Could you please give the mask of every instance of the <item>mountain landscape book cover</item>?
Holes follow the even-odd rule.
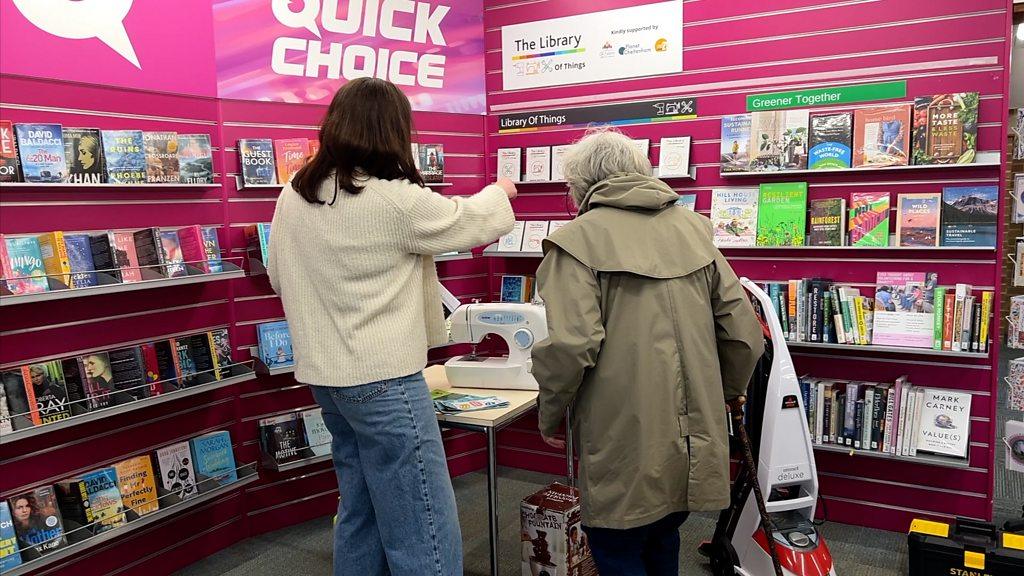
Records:
[[[939,247],[940,233],[939,221],[942,204],[942,195],[938,193],[911,193],[898,195],[897,201],[896,246],[905,247]]]
[[[875,167],[908,165],[910,156],[911,138],[911,104],[860,108],[854,111],[854,167]]]
[[[20,180],[20,171],[17,146],[12,122],[5,120],[0,120],[0,182],[16,182]]]
[[[756,245],[757,235],[759,189],[755,188],[744,188],[742,189],[713,189],[711,211],[710,216],[713,228],[713,239],[716,246],[723,247],[748,247]]]
[[[213,184],[213,166],[211,142],[209,134],[184,134],[178,136],[179,182],[187,184]]]
[[[916,98],[914,104],[914,141],[913,164],[917,165],[973,163],[976,155],[977,141],[979,93],[975,92],[948,93]]]
[[[757,246],[803,246],[805,242],[807,211],[807,182],[796,182],[794,183],[764,183],[760,185],[757,231]]]
[[[10,508],[15,531],[20,549],[25,550],[31,549],[40,555],[44,555],[64,547],[67,543],[55,492],[52,486],[41,486],[32,490],[10,497],[7,501]]]
[[[267,185],[276,183],[276,171],[273,146],[273,141],[269,139],[242,139],[237,142],[244,186],[257,185]]]
[[[146,157],[142,130],[101,130],[102,142],[108,178],[109,183],[130,184],[141,184],[146,182]]]
[[[853,192],[851,196],[849,220],[848,225],[851,246],[858,246],[884,247],[889,245],[890,194],[886,192]]]
[[[178,183],[180,178],[180,164],[178,156],[178,136],[176,132],[170,131],[144,131],[143,138],[146,161],[146,182],[151,183]]]
[[[822,169],[837,169],[850,168],[852,164],[852,152],[853,114],[849,112],[839,113],[812,113],[809,118],[810,124],[808,167],[813,170]]]
[[[63,128],[63,136],[68,172],[67,182],[74,184],[99,184],[108,182],[104,158],[101,133],[99,129],[91,128]]]
[[[61,124],[15,124],[14,126],[22,173],[25,182],[42,183],[59,183],[65,181],[67,174],[67,166]]]
[[[305,165],[308,152],[308,138],[293,138],[273,140],[273,144],[278,183],[283,185],[289,183],[294,175]]]
[[[721,121],[720,172],[742,172],[750,169],[751,121],[751,114],[725,115]]]
[[[843,246],[845,237],[845,214],[846,202],[844,198],[811,199],[809,213],[810,221],[807,241],[809,246]]]
[[[972,187],[944,187],[942,193],[941,228],[941,246],[996,247],[996,241],[999,194],[997,186],[974,186]]]
[[[230,433],[226,431],[217,431],[194,438],[190,441],[192,449],[193,459],[197,480],[197,485],[200,493],[205,493],[238,480]]]

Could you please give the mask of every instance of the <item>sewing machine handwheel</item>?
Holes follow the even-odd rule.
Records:
[[[531,331],[524,329],[520,329],[514,333],[513,338],[517,346],[518,346],[522,349],[528,349],[534,344],[534,337]]]

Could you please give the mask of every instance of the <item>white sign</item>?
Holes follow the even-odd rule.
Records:
[[[501,27],[503,90],[512,90],[677,73],[682,72],[683,14],[682,0],[664,2]]]

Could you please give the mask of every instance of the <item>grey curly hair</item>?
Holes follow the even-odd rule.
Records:
[[[652,175],[652,166],[649,160],[631,139],[612,127],[590,128],[567,154],[563,166],[563,173],[575,203],[579,206],[589,190],[593,185],[617,173]]]

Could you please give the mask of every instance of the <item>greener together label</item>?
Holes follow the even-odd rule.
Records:
[[[832,87],[794,91],[747,95],[747,111],[770,110],[862,102],[904,98],[906,94],[906,81],[901,81]]]

